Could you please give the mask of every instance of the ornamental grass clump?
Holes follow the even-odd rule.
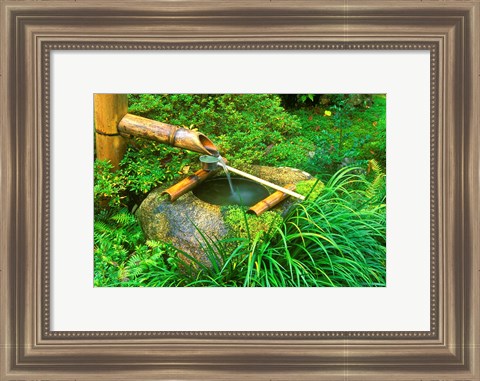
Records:
[[[386,286],[386,209],[385,198],[380,200],[373,193],[371,183],[355,168],[344,168],[335,174],[327,183],[318,196],[298,205],[285,220],[279,232],[276,243],[272,248],[285,258],[290,280],[297,285],[301,283],[310,286],[349,286],[353,287]],[[383,189],[377,186],[378,193]]]
[[[296,205],[280,224],[275,218],[261,229],[249,229],[248,216],[243,210],[235,210],[235,218],[245,218],[242,234],[218,240],[202,235],[202,245],[210,264],[202,263],[186,253],[170,257],[169,262],[173,267],[162,271],[169,274],[168,282],[161,281],[153,274],[152,281],[145,285],[195,286],[278,287],[373,287],[386,285],[386,227],[385,198],[380,200],[372,194],[372,184],[355,168],[344,168],[332,177],[316,196]],[[184,270],[172,273],[173,268]],[[376,188],[381,194],[382,190],[377,184]],[[166,274],[156,274],[160,277]]]

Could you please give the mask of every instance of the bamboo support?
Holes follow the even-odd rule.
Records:
[[[258,216],[274,207],[289,196],[288,194],[281,191],[276,191],[264,199],[259,202],[248,209],[247,213],[254,214]],[[288,184],[284,188],[293,191],[297,187],[293,184]]]
[[[194,174],[187,177],[171,187],[163,191],[162,194],[168,194],[172,203],[174,201],[198,185],[216,171],[208,171],[201,169],[194,173]]]
[[[95,144],[96,155],[97,159],[110,161],[116,171],[126,149],[126,143],[124,138],[120,136],[117,128],[118,124],[127,112],[128,102],[127,94],[94,94],[94,110]]]
[[[259,183],[287,194],[291,196],[295,197],[301,200],[305,200],[305,196],[302,195],[285,188],[272,183],[268,181],[262,179],[255,176],[242,171],[231,167],[226,165],[225,167],[226,167],[229,172],[235,173],[239,175]]]
[[[205,154],[218,156],[218,149],[204,134],[191,130],[141,117],[130,114],[126,114],[121,120],[118,126],[119,133],[125,136],[136,136],[157,141],[161,143]]]

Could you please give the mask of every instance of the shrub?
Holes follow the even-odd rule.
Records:
[[[190,165],[193,155],[183,151],[179,152],[173,148],[149,141],[142,141],[138,140],[129,145],[117,171],[112,171],[113,167],[109,162],[98,160],[94,161],[94,205],[97,210],[107,207],[126,207],[130,209],[139,204],[151,189],[178,178],[182,174],[189,173]]]
[[[123,195],[126,189],[124,177],[120,171],[113,172],[113,167],[110,162],[99,160],[94,160],[94,208],[96,212],[102,208],[111,207],[119,207],[122,203]]]
[[[156,142],[137,139],[133,145],[131,143],[120,164],[120,170],[125,179],[126,189],[133,195],[143,197],[152,189],[166,182],[170,182],[186,172],[188,172],[192,157],[197,156],[182,150],[160,144]]]
[[[282,104],[286,109],[296,109],[304,107],[326,107],[338,104],[346,100],[355,107],[361,108],[372,105],[373,94],[281,94],[280,96]]]
[[[304,136],[300,136],[296,137],[293,137],[283,142],[272,146],[270,150],[266,154],[262,164],[276,166],[285,166],[302,169],[308,169],[309,158],[309,153],[313,153],[315,149],[315,145],[311,140]]]
[[[356,106],[358,99],[358,94],[347,95],[337,95],[338,99],[335,104],[321,112],[314,114],[301,109],[295,113],[301,121],[303,128],[303,135],[312,140],[316,147],[304,169],[315,174],[329,175],[334,173],[343,166],[353,165],[365,168],[369,160],[376,159],[384,168],[386,164],[386,119],[385,115],[386,99],[383,95],[372,96],[372,102],[363,101],[362,106]]]
[[[290,137],[298,135],[300,126],[296,117],[286,112],[282,106],[279,96],[271,94],[221,94],[217,95],[199,94],[194,95],[188,94],[156,95],[148,94],[132,95],[128,98],[130,102],[129,112],[146,117],[168,123],[198,130],[207,135],[219,148],[222,155],[228,159],[231,165],[254,164],[263,163],[267,148],[286,141]]]

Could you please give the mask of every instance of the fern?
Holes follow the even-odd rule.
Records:
[[[386,189],[385,185],[386,180],[386,176],[382,169],[380,165],[375,159],[371,159],[368,163],[368,171],[373,177],[365,191],[365,195],[369,198],[373,200],[383,202],[386,196]]]
[[[129,226],[133,224],[136,224],[136,220],[135,216],[129,213],[127,209],[122,209],[121,211],[115,214],[110,218],[121,225]]]
[[[140,277],[158,263],[163,263],[164,246],[154,241],[145,241],[144,235],[134,215],[125,208],[117,208],[119,209],[103,210],[97,213],[94,225],[95,286],[138,286]]]

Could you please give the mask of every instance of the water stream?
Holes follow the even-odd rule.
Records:
[[[234,194],[236,193],[233,187],[230,174],[227,168],[226,163],[222,156],[218,155],[218,165],[220,165],[223,169],[226,175],[230,188],[231,193]]]

